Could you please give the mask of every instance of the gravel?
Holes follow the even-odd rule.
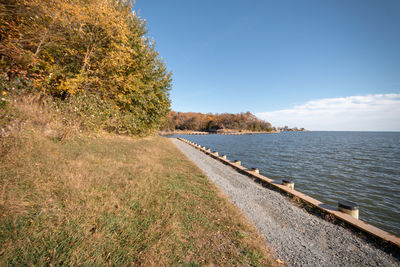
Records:
[[[274,250],[277,258],[284,260],[290,266],[400,266],[400,262],[392,256],[374,247],[347,230],[308,213],[304,210],[290,203],[289,199],[274,191],[262,187],[246,176],[239,173],[230,167],[216,160],[179,140],[171,138],[172,142],[192,161],[204,172],[237,207],[243,211],[264,237],[268,246]]]

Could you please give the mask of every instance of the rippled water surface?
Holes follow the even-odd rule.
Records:
[[[226,155],[230,160],[239,159],[245,167],[258,167],[261,173],[270,178],[275,179],[289,178],[295,181],[295,189],[336,207],[338,200],[345,199],[357,203],[360,208],[360,219],[372,224],[382,229],[400,236],[400,133],[379,132],[285,132],[277,134],[243,135],[234,136],[216,135],[199,136],[189,135],[178,135]]]

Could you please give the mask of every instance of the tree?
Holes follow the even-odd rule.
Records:
[[[5,15],[0,17],[1,33],[0,46],[1,59],[0,72],[12,72],[14,76],[22,76],[33,82],[34,87],[46,94],[70,103],[81,103],[83,99],[87,99],[83,106],[78,109],[83,117],[98,116],[96,121],[102,128],[126,134],[143,134],[156,130],[164,121],[170,107],[169,92],[171,88],[171,75],[155,49],[154,43],[148,38],[144,21],[133,12],[131,1],[119,0],[55,0],[51,1],[35,0],[1,0],[0,5]],[[90,110],[91,114],[84,114],[83,110]],[[89,107],[92,102],[95,106]]]
[[[209,113],[207,114],[188,112],[187,113],[170,111],[172,112],[169,115],[171,122],[175,125],[175,129],[185,130],[200,131],[213,131],[221,129],[243,130],[260,131],[272,131],[273,129],[270,123],[259,119],[254,115],[249,112],[245,113],[235,114],[226,113],[220,114],[213,114]]]

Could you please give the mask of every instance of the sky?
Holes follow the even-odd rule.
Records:
[[[400,131],[400,0],[252,0],[245,1],[231,0],[136,0],[135,12],[147,21],[148,35],[155,40],[157,50],[172,73],[171,109],[182,112],[225,113],[251,112],[276,126],[303,127],[310,130]]]

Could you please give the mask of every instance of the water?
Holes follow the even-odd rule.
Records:
[[[242,161],[242,165],[246,167],[257,167],[262,174],[272,179],[280,180],[286,178],[294,180],[296,189],[330,205],[337,207],[337,202],[342,199],[348,200],[358,204],[360,208],[360,219],[387,231],[400,236],[400,133],[396,132],[284,132],[277,134],[243,135],[232,136],[218,135],[195,136],[191,135],[177,135],[205,146],[224,154],[231,160],[237,159]]]

